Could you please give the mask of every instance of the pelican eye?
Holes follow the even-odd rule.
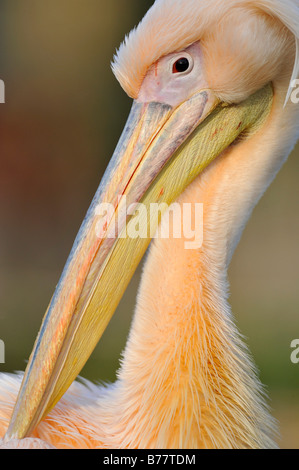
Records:
[[[173,73],[181,73],[185,72],[189,69],[190,65],[190,64],[189,60],[185,57],[182,57],[175,62],[173,66]]]

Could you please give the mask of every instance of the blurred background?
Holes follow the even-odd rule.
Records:
[[[132,103],[119,86],[110,69],[110,62],[116,49],[128,31],[137,24],[152,2],[135,0],[84,0],[0,0],[0,77],[6,84],[6,104],[0,105],[0,337],[5,342],[6,364],[0,364],[0,371],[24,370],[43,316],[56,285],[79,227],[114,149]],[[282,448],[299,448],[299,364],[292,364],[290,342],[299,336],[299,184],[299,151],[298,147],[256,209],[245,231],[230,268],[231,302],[238,327],[245,337],[260,371],[261,378],[269,392],[274,416],[280,421]],[[80,375],[95,381],[113,381],[131,322],[140,273],[139,269],[101,341]]]

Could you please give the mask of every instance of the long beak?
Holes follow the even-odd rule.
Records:
[[[273,96],[272,87],[268,85],[240,105],[222,105],[210,90],[202,90],[175,109],[165,104],[134,102],[130,115],[116,150],[79,232],[57,288],[45,316],[26,370],[10,424],[6,434],[6,440],[26,437],[57,403],[79,373],[99,340],[113,314],[159,223],[148,218],[144,220],[145,237],[130,237],[130,224],[134,224],[134,214],[126,209],[142,202],[147,211],[152,203],[170,205],[206,166],[236,139],[240,134],[261,124],[269,114]]]

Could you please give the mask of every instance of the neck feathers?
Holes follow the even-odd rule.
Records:
[[[226,274],[223,270],[223,259],[218,260],[213,249],[205,245],[199,250],[186,250],[183,239],[161,239],[154,240],[148,258],[139,295],[137,309],[119,377],[119,384],[123,389],[123,398],[129,409],[135,409],[134,426],[138,426],[140,432],[128,432],[129,436],[139,436],[139,441],[130,444],[142,447],[175,448],[250,448],[275,446],[270,436],[273,423],[268,413],[262,397],[262,389],[256,377],[255,370],[233,322],[227,300]],[[195,203],[202,200],[202,184],[196,180],[181,197],[179,203]]]

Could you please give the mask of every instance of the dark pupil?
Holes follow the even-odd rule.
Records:
[[[175,62],[174,67],[174,73],[181,73],[187,71],[189,67],[189,62],[187,58],[180,58],[179,60]]]

